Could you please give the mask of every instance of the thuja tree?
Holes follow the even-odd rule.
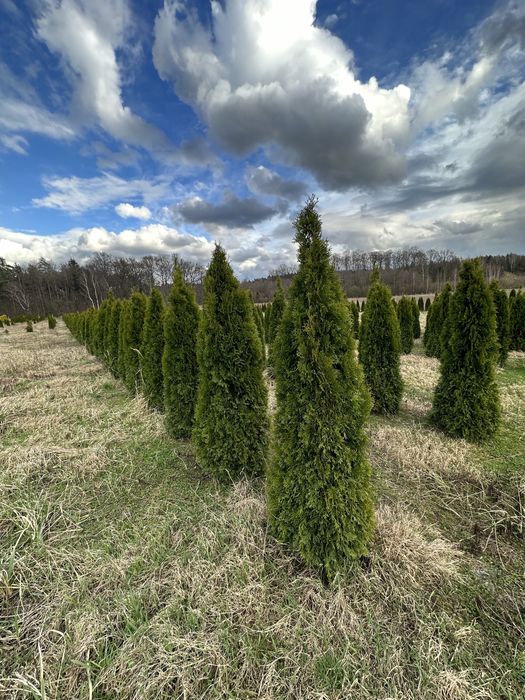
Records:
[[[51,329],[55,329],[57,324],[57,321],[55,317],[51,314],[50,313],[47,317],[48,323],[48,328]]]
[[[124,381],[129,390],[133,392],[137,391],[141,385],[141,379],[140,372],[141,368],[140,357],[140,351],[142,344],[144,320],[146,305],[146,298],[144,294],[134,291],[131,296],[129,302],[129,307],[125,316],[124,335],[124,358],[125,370]]]
[[[501,289],[497,280],[493,280],[490,285],[490,290],[492,294],[496,312],[496,328],[499,348],[498,361],[499,365],[503,367],[508,356],[510,337],[510,323],[509,300],[505,291]]]
[[[277,402],[275,421],[275,448],[268,476],[268,517],[272,533],[295,549],[308,564],[320,568],[324,577],[329,580],[350,561],[365,555],[373,529],[373,509],[364,425],[370,411],[370,398],[365,386],[361,369],[356,361],[350,317],[339,278],[330,263],[330,251],[321,234],[321,223],[314,198],[310,198],[295,222],[299,268],[290,288],[287,306],[275,344],[275,367]]]
[[[95,324],[94,345],[94,354],[101,359],[105,359],[105,344],[106,322],[110,302],[109,299],[105,299],[101,304],[98,310]]]
[[[172,289],[170,293],[164,319],[164,349],[162,361],[164,388],[164,403],[167,430],[176,438],[189,438],[193,427],[198,381],[198,367],[196,353],[196,348],[199,319],[199,311],[193,290],[185,284],[182,272],[178,266],[175,270]]]
[[[164,403],[164,391],[162,365],[162,359],[164,348],[164,304],[162,296],[157,288],[153,288],[147,300],[145,313],[140,357],[142,373],[143,391],[149,405],[154,409],[162,410]]]
[[[423,340],[425,348],[425,352],[427,356],[436,357],[440,358],[443,347],[445,324],[448,314],[449,307],[452,296],[452,287],[448,282],[435,298],[428,313],[425,331]]]
[[[407,354],[411,352],[414,338],[414,319],[412,301],[404,295],[400,300],[397,306],[397,314],[399,322],[401,338],[401,346],[403,353]]]
[[[452,298],[447,323],[448,338],[443,348],[441,360],[441,375],[434,394],[431,418],[436,425],[450,435],[474,441],[481,441],[492,435],[497,429],[500,417],[500,405],[495,376],[495,370],[498,354],[495,307],[489,288],[484,282],[482,269],[478,260],[470,260],[463,263],[460,273],[460,281]]]
[[[416,298],[411,298],[411,301],[413,313],[413,338],[416,339],[420,338],[421,334],[420,317],[420,310],[418,304],[415,299]]]
[[[422,311],[424,310],[424,302],[422,297],[420,296],[418,299],[417,303],[418,307],[419,310]]]
[[[121,305],[121,309],[119,321],[118,340],[118,355],[116,364],[118,376],[125,382],[126,380],[127,342],[127,333],[126,329],[128,324],[128,319],[130,308],[130,299],[123,299]]]
[[[356,340],[359,336],[359,310],[357,305],[355,301],[351,301],[349,306],[351,314],[352,322],[353,333]]]
[[[520,291],[512,298],[510,309],[510,346],[512,350],[525,351],[525,295]]]
[[[199,384],[193,435],[198,460],[206,470],[224,481],[235,479],[243,475],[261,474],[265,469],[268,440],[267,394],[263,376],[263,363],[261,346],[249,297],[234,276],[223,248],[217,245],[204,280],[204,303],[198,338]]]
[[[278,278],[275,292],[272,300],[271,315],[269,323],[268,342],[271,345],[274,341],[276,337],[283,315],[286,304],[286,300],[280,277]]]
[[[431,301],[429,297],[427,297],[427,299],[425,301],[425,311],[427,311],[428,312],[431,306]]]
[[[401,400],[403,386],[400,369],[401,339],[399,323],[389,288],[380,282],[378,270],[373,273],[365,311],[362,316],[361,322],[359,346],[359,359],[363,367],[366,382],[372,396],[374,411],[385,414],[394,414],[398,412]]]
[[[115,302],[115,298],[112,291],[110,289],[107,299],[107,306],[104,324],[104,335],[103,340],[104,344],[103,351],[103,358],[109,366],[110,362],[109,357],[110,333],[111,319],[113,308]]]
[[[111,308],[110,318],[107,335],[107,352],[108,366],[115,377],[119,377],[119,368],[118,364],[119,354],[119,335],[120,321],[122,306],[122,301],[119,299],[115,299]]]

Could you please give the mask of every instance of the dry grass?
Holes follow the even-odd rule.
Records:
[[[38,323],[33,334],[26,334],[22,325],[0,338],[2,381],[0,397],[0,604],[0,694],[7,698],[161,699],[185,698],[342,700],[348,698],[472,700],[476,698],[518,698],[525,669],[524,630],[523,540],[517,527],[508,527],[510,484],[483,469],[483,454],[464,443],[449,440],[426,427],[422,417],[437,375],[435,361],[411,355],[403,360],[408,396],[421,401],[421,413],[408,400],[399,419],[373,419],[369,430],[378,491],[377,532],[366,567],[352,568],[329,588],[266,534],[263,484],[243,482],[228,490],[202,478],[189,445],[168,440],[160,416],[147,410],[141,398],[131,399],[103,368],[69,337],[61,322],[54,333]],[[521,394],[525,379],[509,382],[509,390]],[[503,510],[502,525],[494,525],[496,508]],[[523,416],[510,401],[514,421]]]

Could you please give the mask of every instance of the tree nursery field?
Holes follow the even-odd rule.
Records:
[[[511,352],[504,369],[496,369],[502,407],[502,424],[495,436],[481,444],[448,437],[426,421],[439,373],[437,359],[424,355],[421,339],[400,359],[404,389],[399,412],[393,416],[373,414],[366,426],[374,492],[376,528],[367,556],[327,583],[267,531],[265,487],[261,476],[222,485],[198,468],[191,442],[170,437],[161,414],[149,408],[143,395],[134,396],[70,335],[61,319],[54,330],[41,321],[30,334],[21,323],[0,334],[0,586],[2,613],[0,633],[0,693],[7,698],[171,699],[176,698],[435,699],[522,698],[525,673],[525,352]]]

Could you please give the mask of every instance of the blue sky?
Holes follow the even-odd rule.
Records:
[[[523,0],[462,2],[451,0],[355,0],[344,2],[299,0],[229,0],[196,3],[119,0],[0,0],[0,256],[12,263],[26,263],[43,256],[59,263],[73,256],[82,261],[99,250],[118,255],[175,253],[206,264],[216,239],[225,245],[237,273],[244,277],[256,277],[296,258],[290,221],[308,192],[318,194],[326,235],[335,250],[407,247],[450,248],[461,254],[525,252],[525,55],[525,4]]]

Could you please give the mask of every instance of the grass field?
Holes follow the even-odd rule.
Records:
[[[132,399],[104,367],[72,339],[61,321],[54,332],[41,322],[30,335],[22,323],[0,336],[0,695],[7,698],[166,699],[336,699],[413,700],[523,699],[525,670],[525,354],[512,353],[506,370],[498,372],[504,409],[504,426],[496,438],[480,448],[446,438],[424,423],[438,373],[437,361],[424,357],[420,344],[402,361],[406,388],[402,413],[392,420],[373,416],[368,430],[377,496],[377,531],[369,559],[327,588],[286,550],[266,536],[264,484],[244,482],[225,489],[204,477],[195,462],[190,444],[168,439],[160,416],[149,411],[141,398]]]

